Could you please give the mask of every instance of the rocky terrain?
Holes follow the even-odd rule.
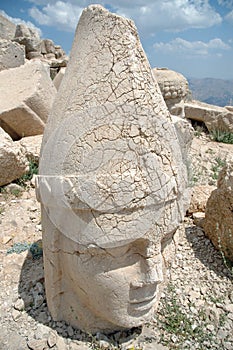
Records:
[[[231,350],[233,346],[233,280],[232,267],[220,252],[215,249],[200,227],[195,225],[191,213],[187,217],[175,237],[176,247],[176,257],[168,271],[167,285],[164,289],[160,303],[152,321],[141,329],[136,329],[125,332],[120,332],[107,336],[100,334],[93,336],[81,332],[62,322],[54,322],[51,318],[47,309],[44,288],[43,266],[39,204],[36,200],[32,181],[26,182],[26,186],[21,192],[18,186],[12,185],[1,188],[0,201],[0,219],[1,223],[0,242],[0,263],[1,267],[0,288],[1,320],[0,350],[23,350],[30,349],[34,350],[53,349],[64,350],[111,349],[133,350],[140,349],[146,350],[167,349],[226,349]],[[193,171],[190,176],[191,185],[195,188],[208,184],[215,186],[219,170],[232,153],[233,145],[213,142],[203,132],[197,132],[192,144],[191,157]]]

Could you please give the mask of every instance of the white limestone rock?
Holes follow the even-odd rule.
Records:
[[[226,107],[221,107],[209,104],[194,100],[190,102],[186,102],[184,107],[185,113],[186,118],[196,121],[200,122],[204,122],[209,132],[215,131],[217,130],[229,132],[233,133],[233,111]]]
[[[52,53],[50,54],[55,54],[55,46],[52,40],[48,39],[44,39],[43,41],[42,39],[41,46],[41,53],[43,54],[47,54]]]
[[[18,24],[16,27],[15,36],[13,40],[19,43],[20,44],[25,46],[26,56],[28,59],[28,54],[32,52],[36,52],[40,54],[41,52],[41,41],[40,36],[37,30],[29,27],[24,24]]]
[[[14,142],[10,137],[4,130],[0,128],[0,186],[5,185],[17,179],[23,175],[28,171],[28,162],[26,157],[19,145]]]
[[[0,38],[3,39],[12,40],[14,38],[16,27],[16,25],[10,21],[5,17],[1,14],[0,15]]]
[[[40,152],[42,140],[42,135],[37,135],[35,136],[31,136],[22,138],[21,140],[17,141],[16,142],[20,144],[21,148],[25,149],[24,150],[24,152],[28,160],[38,163],[39,163]]]
[[[25,51],[24,46],[21,45],[15,42],[13,42],[9,40],[0,40],[0,71],[6,69],[18,67],[24,64],[25,62]]]
[[[42,134],[44,130],[44,126],[46,122],[56,94],[56,90],[43,64],[39,61],[35,62],[31,61],[22,66],[6,70],[0,72],[0,90],[1,94],[0,105],[0,126],[14,139],[18,139],[22,137]]]
[[[99,5],[93,5],[84,10],[78,24],[69,63],[44,132],[40,163],[40,174],[37,178],[37,198],[41,200],[46,293],[49,310],[55,320],[64,320],[74,326],[89,332],[109,332],[140,325],[150,319],[159,300],[161,284],[165,276],[164,249],[169,246],[174,233],[182,220],[186,207],[187,173],[176,131],[158,85],[155,80],[133,22],[109,12]]]
[[[58,91],[59,88],[65,73],[66,69],[66,67],[62,67],[59,71],[58,73],[55,77],[53,81],[54,85]]]
[[[209,238],[217,249],[221,251],[224,255],[224,256],[233,261],[233,157],[220,172],[218,180],[217,187],[211,194],[208,200],[206,205],[205,218],[203,226],[205,233]]]

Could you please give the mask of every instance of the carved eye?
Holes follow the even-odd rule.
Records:
[[[86,254],[86,253],[92,256],[97,256],[101,255],[106,254],[106,253],[105,249],[95,245],[91,245],[86,248],[88,249],[85,249],[84,254]]]
[[[122,257],[126,255],[130,250],[131,246],[130,244],[127,244],[125,245],[113,248],[108,248],[107,251],[111,256],[116,257]]]
[[[161,253],[161,248],[160,244],[155,244],[147,239],[139,239],[130,244],[132,245],[132,247],[131,249],[133,250],[135,254],[138,254],[142,256],[142,257],[149,258],[153,257]]]
[[[121,257],[127,254],[127,253],[130,249],[130,245],[128,244],[126,245],[120,246],[112,248],[102,248],[98,246],[92,245],[91,245],[86,249],[84,253],[86,253],[92,256],[92,257],[97,256],[103,255],[107,256],[116,257]]]

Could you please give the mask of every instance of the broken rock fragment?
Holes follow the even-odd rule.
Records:
[[[28,161],[20,146],[21,145],[16,144],[4,130],[0,128],[0,186],[5,185],[17,179],[26,173],[29,169],[28,165]]]
[[[24,47],[17,43],[9,40],[0,40],[0,71],[4,70],[5,69],[14,68],[23,65],[25,62],[25,51]]]
[[[6,70],[0,72],[0,89],[1,93],[0,106],[0,126],[14,139],[18,139],[25,136],[31,136],[41,134],[43,133],[45,124],[53,102],[56,92],[55,88],[44,65],[40,61],[34,62],[31,61],[22,66]]]

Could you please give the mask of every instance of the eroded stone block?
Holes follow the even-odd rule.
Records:
[[[223,255],[233,261],[233,194],[233,157],[221,171],[218,179],[217,188],[211,194],[207,202],[206,207],[204,224],[203,225],[205,233],[210,239],[216,248],[221,251]]]
[[[1,14],[0,15],[0,38],[3,39],[12,40],[14,37],[15,32],[16,28],[16,25],[10,21]]]
[[[23,175],[29,170],[28,165],[28,161],[23,151],[20,146],[12,140],[8,134],[4,132],[4,130],[0,128],[0,186],[6,185],[12,181],[17,179]]]
[[[31,136],[41,134],[43,133],[45,124],[53,102],[54,98],[56,94],[56,90],[44,66],[41,62],[37,61],[38,62],[28,62],[24,65],[19,67],[6,70],[0,72],[0,89],[1,93],[0,106],[0,126],[14,139],[18,139],[25,136]]]
[[[218,130],[233,133],[233,112],[229,108],[212,105],[198,101],[193,100],[193,101],[185,103],[185,114],[186,118],[196,121],[204,122],[209,132],[217,131]]]
[[[65,73],[66,67],[61,67],[63,68],[60,68],[59,72],[58,72],[53,81],[54,85],[58,91],[58,88],[59,90],[60,85]]]
[[[24,47],[17,43],[13,42],[9,40],[0,40],[0,71],[6,69],[18,67],[24,64],[25,62],[25,51]]]

